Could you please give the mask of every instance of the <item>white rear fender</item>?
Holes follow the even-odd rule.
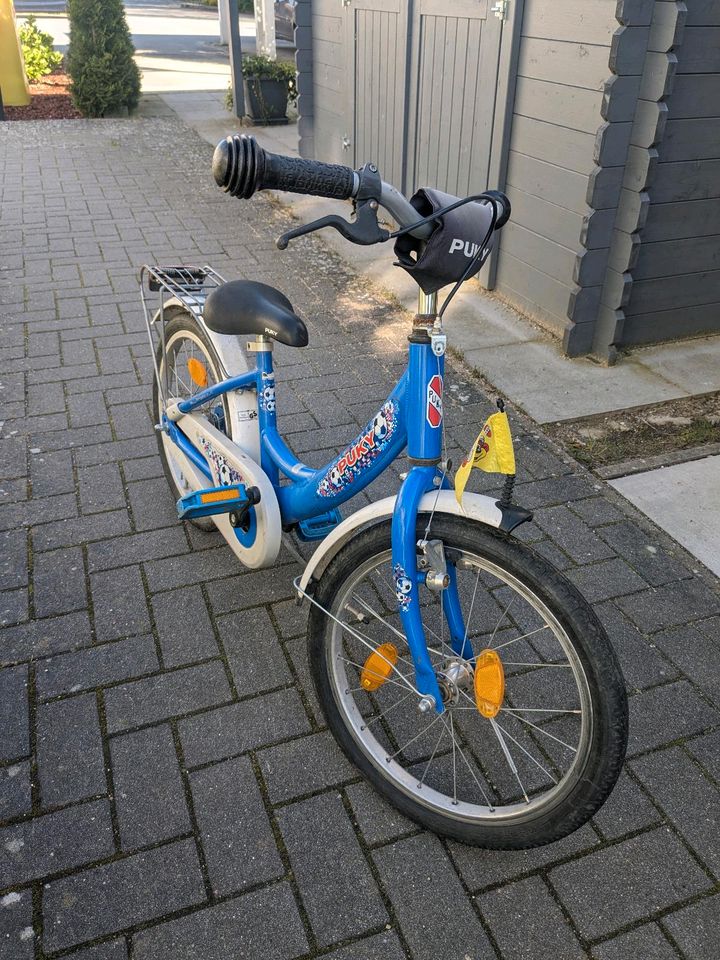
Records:
[[[473,520],[509,533],[517,525],[532,517],[530,513],[514,506],[504,511],[498,506],[496,499],[484,495],[464,493],[462,507],[458,504],[453,491],[444,490],[439,493],[433,491],[425,494],[420,502],[419,512],[430,513],[434,507],[437,514],[449,514]],[[394,496],[370,504],[351,515],[339,524],[319,545],[308,562],[299,583],[299,590],[305,592],[311,581],[320,578],[334,556],[362,527],[374,525],[392,516],[396,500]]]

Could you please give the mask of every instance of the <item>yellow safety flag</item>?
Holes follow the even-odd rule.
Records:
[[[454,482],[456,499],[460,505],[465,487],[472,469],[476,467],[484,471],[511,475],[515,475],[515,461],[513,443],[507,413],[499,412],[488,417],[469,454],[457,469]]]

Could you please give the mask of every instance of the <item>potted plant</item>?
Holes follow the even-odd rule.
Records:
[[[246,110],[251,121],[258,125],[267,125],[284,124],[288,123],[287,112],[288,102],[296,102],[297,95],[295,65],[290,62],[272,60],[264,55],[243,57],[242,66],[244,82]]]

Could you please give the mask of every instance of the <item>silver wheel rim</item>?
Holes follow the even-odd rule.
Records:
[[[197,385],[193,382],[187,369],[187,361],[192,357],[201,361],[206,365],[208,372],[208,387],[220,381],[217,369],[199,336],[194,332],[187,330],[179,330],[166,341],[166,356],[161,358],[159,366],[160,377],[164,379],[166,357],[173,358],[168,379],[168,402],[178,401],[194,396],[204,388]],[[161,436],[166,459],[177,491],[185,494],[190,488],[179,464],[173,454],[176,448],[171,439],[163,432]],[[198,408],[195,412],[201,415],[208,416],[213,406],[225,401],[217,400]],[[224,406],[226,419],[228,409]]]
[[[329,622],[328,669],[333,696],[344,723],[361,752],[387,782],[427,810],[465,823],[492,825],[516,823],[537,818],[559,805],[576,786],[588,757],[593,731],[592,700],[586,674],[566,631],[544,602],[525,584],[484,557],[454,547],[464,617],[477,654],[486,647],[484,640],[492,634],[488,648],[497,650],[505,666],[506,697],[495,720],[489,721],[476,711],[473,691],[459,689],[456,703],[447,703],[444,714],[419,714],[409,649],[398,636],[399,616],[386,613],[392,601],[390,550],[366,560],[346,581],[330,612],[349,627]],[[388,640],[396,644],[400,656],[386,683],[370,696],[359,686],[364,655]],[[427,604],[423,617],[434,667],[439,669],[452,661],[440,625],[443,619],[439,604],[421,587],[421,603]],[[484,594],[495,598],[510,597],[510,605],[491,631],[476,632],[472,623],[482,578]],[[535,686],[556,695],[561,685],[564,697],[574,688],[574,702],[517,703],[519,692],[531,686],[525,678],[535,673]],[[538,631],[523,633],[516,605],[520,600],[543,625]],[[409,718],[402,743],[396,733],[400,716]],[[461,574],[470,572],[476,585],[474,591],[461,584]],[[482,742],[469,733],[485,724]],[[540,675],[565,675],[562,680],[540,680]],[[359,613],[365,614],[366,622],[356,620]],[[574,728],[574,737],[569,739],[568,727]],[[442,759],[440,777],[434,776]]]

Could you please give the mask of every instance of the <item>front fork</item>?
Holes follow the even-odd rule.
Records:
[[[392,561],[394,582],[399,613],[415,668],[416,687],[421,696],[420,709],[444,712],[443,699],[429,652],[421,614],[419,585],[428,582],[428,569],[418,570],[418,508],[423,495],[445,485],[438,468],[442,453],[442,403],[444,364],[444,338],[435,318],[435,305],[434,297],[422,298],[410,342],[407,424],[409,457],[413,465],[398,494],[392,521]],[[471,659],[457,587],[455,566],[446,563],[446,581],[438,583],[437,570],[432,588],[441,591],[444,616],[448,626],[449,646],[460,657]]]

